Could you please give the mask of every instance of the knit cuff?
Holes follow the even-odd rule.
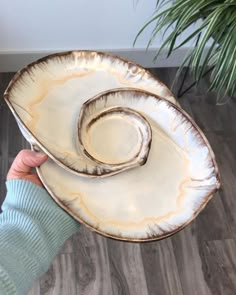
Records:
[[[60,207],[57,204],[47,192],[45,189],[29,181],[25,180],[18,179],[16,180],[10,180],[6,182],[7,190],[7,195],[2,205],[3,212],[10,209],[16,210],[20,210],[44,225],[46,230],[48,228],[52,228],[56,231],[59,231],[61,237],[64,241],[78,230],[80,224]]]
[[[3,212],[0,215],[0,227],[1,231],[0,242],[0,285],[4,284],[8,291],[17,288],[20,294],[25,294],[25,291],[31,286],[32,281],[44,273],[48,268],[52,260],[66,240],[79,229],[79,223],[70,216],[56,204],[44,189],[28,181],[22,180],[11,180],[6,182],[7,188],[7,195],[2,207]]]

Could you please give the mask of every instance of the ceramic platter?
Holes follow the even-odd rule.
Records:
[[[57,203],[76,219],[100,234],[117,239],[132,241],[145,241],[161,239],[175,233],[191,222],[205,206],[220,185],[218,171],[213,152],[204,135],[194,122],[178,105],[172,94],[165,85],[140,66],[110,54],[90,51],[73,51],[49,56],[30,64],[14,76],[5,93],[5,98],[22,132],[35,150],[41,150],[48,154],[49,160],[36,170],[45,187]]]

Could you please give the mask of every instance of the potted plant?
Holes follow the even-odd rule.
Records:
[[[193,73],[194,78],[198,83],[208,68],[212,68],[210,78],[211,84],[209,90],[214,90],[221,96],[227,94],[231,96],[236,96],[236,0],[230,0],[221,1],[213,0],[185,0],[165,1],[161,1],[157,1],[157,5],[153,16],[138,33],[134,42],[135,43],[140,34],[150,25],[154,23],[154,28],[150,37],[148,47],[152,44],[158,34],[165,29],[163,44],[157,52],[156,59],[164,48],[168,48],[167,58],[173,53],[173,52],[187,43],[187,42],[197,40],[195,46],[183,61],[179,71],[188,63]],[[200,19],[200,24],[194,27],[192,32],[180,42],[178,39],[188,28],[194,24],[199,23]],[[168,28],[172,28],[171,33],[166,33]]]

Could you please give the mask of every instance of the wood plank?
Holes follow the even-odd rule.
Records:
[[[172,241],[178,272],[183,290],[183,295],[208,295],[212,294],[205,280],[202,265],[201,257],[199,253],[199,245],[193,229],[193,225],[190,225],[177,234],[172,237]]]
[[[204,242],[200,248],[200,255],[202,263],[202,268],[204,275],[204,277],[208,284],[209,289],[211,290],[211,294],[218,295],[234,295],[236,288],[236,242],[232,238],[227,240],[218,240],[214,241]]]
[[[143,264],[143,262],[140,249],[140,245],[136,243],[121,242],[113,240],[108,240],[108,248],[110,264],[111,279],[112,285],[112,290],[114,295],[119,294],[125,294],[130,295],[134,294],[139,295],[149,295],[148,291]]]
[[[82,226],[81,227],[80,233],[73,236],[74,258],[77,289],[77,293],[87,295],[91,294],[98,295],[107,295],[112,294],[110,267],[107,244],[107,239],[93,232]]]
[[[157,242],[146,243],[141,245],[141,249],[146,279],[148,288],[148,294],[153,295],[180,295],[184,294],[183,292],[175,257],[174,254],[174,249],[171,238],[170,238]]]
[[[51,267],[47,273],[47,274],[43,276],[40,280],[40,295],[52,295],[56,294],[61,295],[67,294],[74,295],[78,294],[76,287],[77,286],[75,274],[75,262],[73,253],[67,253],[65,254],[61,254],[56,257],[53,262]]]

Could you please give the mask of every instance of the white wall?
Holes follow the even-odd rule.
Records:
[[[109,49],[113,48],[118,49],[125,49],[132,48],[132,43],[138,31],[151,15],[155,6],[156,0],[138,0],[0,0],[0,51],[21,51],[44,50],[65,50],[73,48],[100,49]],[[145,48],[147,43],[149,32],[146,32],[139,41],[138,47]]]
[[[0,0],[0,71],[4,71],[17,70],[29,62],[49,53],[74,49],[87,49],[111,51],[132,59],[146,66],[152,66],[152,60],[155,50],[150,50],[146,55],[145,50],[151,32],[151,28],[145,31],[138,41],[134,51],[133,46],[133,41],[138,31],[151,16],[154,10],[156,4],[156,0]],[[182,53],[166,62],[158,64],[162,66],[168,65],[174,66],[179,64],[182,57]],[[160,37],[152,46],[159,47],[161,43]]]

